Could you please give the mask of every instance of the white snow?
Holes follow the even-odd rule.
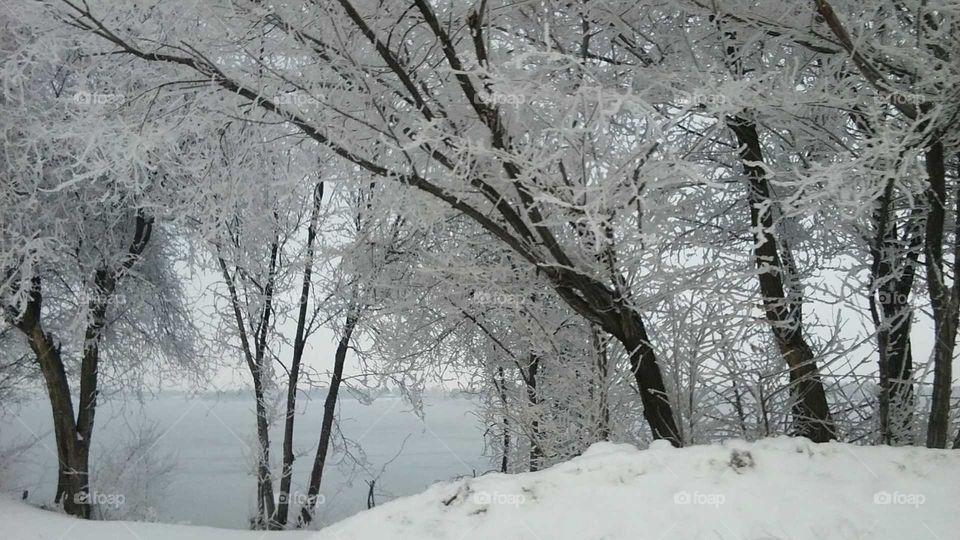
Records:
[[[805,440],[782,437],[753,443],[733,441],[724,444],[676,449],[657,443],[647,450],[607,443],[594,445],[583,456],[540,472],[515,475],[496,474],[435,485],[419,495],[402,498],[357,515],[318,532],[288,532],[266,533],[168,525],[115,522],[84,522],[26,506],[8,499],[0,499],[0,538],[7,540],[100,540],[104,539],[159,540],[198,540],[278,538],[315,538],[319,540],[445,539],[548,540],[687,539],[948,540],[960,532],[960,452],[912,448],[862,447],[838,443],[815,445]]]

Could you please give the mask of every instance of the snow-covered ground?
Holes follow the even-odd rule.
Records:
[[[152,524],[83,522],[35,509],[11,500],[0,500],[1,537],[11,540],[101,540],[105,538],[139,540],[191,540],[305,538],[339,540],[428,539],[565,540],[673,539],[828,540],[946,540],[955,538],[960,528],[960,452],[910,448],[858,447],[839,443],[815,445],[803,440],[781,438],[752,443],[739,442],[675,450],[661,443],[642,451],[626,445],[597,444],[581,457],[540,472],[509,476],[495,474],[434,485],[422,494],[402,498],[361,513],[318,532],[259,533]]]

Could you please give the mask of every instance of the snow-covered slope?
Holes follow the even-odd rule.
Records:
[[[86,521],[39,509],[5,497],[0,497],[0,540],[305,540],[314,538],[320,533],[303,531],[277,532],[246,531],[194,526],[114,521]]]
[[[579,458],[541,472],[517,475],[492,475],[436,485],[419,495],[400,499],[350,518],[317,533],[256,533],[191,527],[121,523],[86,523],[38,510],[7,500],[0,502],[0,539],[35,540],[128,538],[135,540],[297,539],[311,537],[321,540],[446,539],[456,540],[663,539],[844,539],[919,539],[944,540],[957,537],[960,526],[960,452],[907,448],[859,447],[843,444],[814,445],[805,440],[781,438],[752,443],[736,442],[676,450],[662,443],[642,452],[626,445],[597,444]]]

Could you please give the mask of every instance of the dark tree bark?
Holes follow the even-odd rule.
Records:
[[[879,381],[880,379],[879,407],[880,441],[887,444],[911,444],[910,431],[914,410],[912,349],[911,342],[912,312],[910,300],[918,260],[923,245],[922,206],[911,208],[901,238],[895,203],[895,178],[891,177],[886,180],[883,193],[873,213],[874,236],[868,239],[872,261],[871,268],[871,293],[869,297],[870,312],[877,330]],[[869,141],[874,141],[878,136],[872,124],[859,108],[855,108],[848,114],[851,120]]]
[[[742,395],[740,391],[738,382],[736,376],[731,377],[731,382],[734,395],[733,403],[735,412],[736,412],[738,421],[738,427],[740,432],[740,436],[745,439],[747,438],[747,431],[746,417],[744,408]]]
[[[499,366],[497,373],[497,378],[493,381],[498,391],[502,406],[504,407],[503,428],[503,453],[501,457],[500,471],[503,473],[508,473],[509,458],[509,454],[511,442],[509,427],[509,418],[507,412],[507,404],[506,381],[503,367]]]
[[[877,329],[880,384],[879,408],[881,441],[887,444],[908,444],[914,401],[912,378],[913,366],[911,341],[912,311],[909,301],[914,279],[916,263],[922,242],[922,235],[909,224],[919,220],[912,214],[901,240],[893,209],[894,187],[892,178],[887,184],[874,215],[876,238],[871,248],[873,262],[871,268],[872,289],[877,293],[869,298]],[[904,254],[903,245],[908,248]]]
[[[527,398],[529,404],[534,410],[534,417],[531,422],[530,427],[530,434],[529,469],[531,472],[539,470],[543,463],[544,454],[540,442],[540,435],[538,415],[541,413],[537,410],[540,404],[540,396],[538,392],[537,380],[540,364],[540,356],[533,353],[529,354],[529,361],[526,367],[519,370],[525,386]]]
[[[598,394],[597,405],[599,410],[597,421],[597,440],[602,441],[607,441],[610,437],[610,414],[608,390],[607,386],[609,373],[609,358],[607,344],[604,338],[595,328],[591,328],[591,333],[594,349],[596,353],[597,382]]]
[[[59,346],[53,335],[44,330],[40,316],[42,307],[42,285],[39,276],[32,279],[28,304],[21,316],[15,322],[16,327],[24,333],[41,369],[51,407],[58,458],[58,481],[55,502],[62,505],[66,513],[77,517],[90,518],[88,464],[81,459],[86,452],[79,448],[87,442],[79,438],[70,388]]]
[[[931,448],[945,448],[948,440],[950,398],[952,379],[952,364],[960,309],[960,280],[955,276],[951,287],[947,288],[943,264],[943,247],[947,200],[944,149],[942,142],[936,136],[925,152],[925,158],[928,181],[927,197],[928,211],[925,235],[925,263],[927,271],[927,285],[933,311],[934,325],[934,336],[933,367],[934,377],[930,416],[928,420],[927,446]],[[960,268],[960,236],[956,235],[954,268]],[[960,232],[960,211],[957,215],[956,231]]]
[[[758,279],[766,318],[770,324],[774,339],[788,367],[794,399],[793,412],[796,434],[807,437],[816,442],[825,442],[836,438],[836,431],[813,352],[803,335],[802,314],[802,299],[788,298],[784,284],[784,267],[774,232],[775,224],[771,207],[772,199],[759,137],[754,123],[742,117],[728,119],[729,125],[736,135],[744,170],[749,183],[749,202],[754,244],[753,257],[758,270]]]
[[[332,435],[338,395],[342,379],[343,370],[351,338],[356,325],[358,316],[352,305],[348,310],[346,321],[335,355],[334,369],[331,375],[330,386],[324,404],[324,413],[318,446],[309,481],[307,499],[301,510],[298,526],[303,527],[309,524],[312,520],[320,489],[330,441]]]
[[[371,509],[376,507],[375,494],[375,487],[376,479],[371,479],[373,480],[368,481],[367,507],[367,509]]]
[[[629,358],[631,367],[641,393],[641,399],[644,409],[644,415],[651,427],[655,439],[667,439],[675,446],[681,446],[682,444],[662,374],[656,359],[656,355],[649,343],[646,332],[642,325],[636,326],[637,334],[630,333],[628,339]]]
[[[260,448],[260,454],[258,462],[258,508],[268,530],[278,528],[273,519],[275,515],[275,504],[269,454],[270,450],[269,422],[266,399],[266,390],[265,369],[267,341],[272,314],[273,290],[279,250],[278,242],[274,241],[271,247],[270,269],[264,294],[265,300],[255,336],[255,353],[251,373],[253,377],[256,402],[257,431]]]

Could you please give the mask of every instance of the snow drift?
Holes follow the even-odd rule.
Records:
[[[675,449],[659,442],[642,452],[630,446],[606,443],[594,445],[583,456],[540,472],[515,475],[494,474],[435,485],[420,495],[399,499],[357,515],[318,532],[288,532],[264,533],[181,526],[117,522],[85,522],[32,508],[9,500],[0,501],[0,537],[11,540],[99,540],[106,538],[201,540],[275,538],[333,540],[430,539],[543,539],[743,539],[762,540],[783,539],[953,539],[960,530],[960,513],[956,508],[960,491],[960,452],[911,448],[861,447],[838,443],[815,445],[803,439],[778,438],[752,443],[733,441],[724,444]]]

